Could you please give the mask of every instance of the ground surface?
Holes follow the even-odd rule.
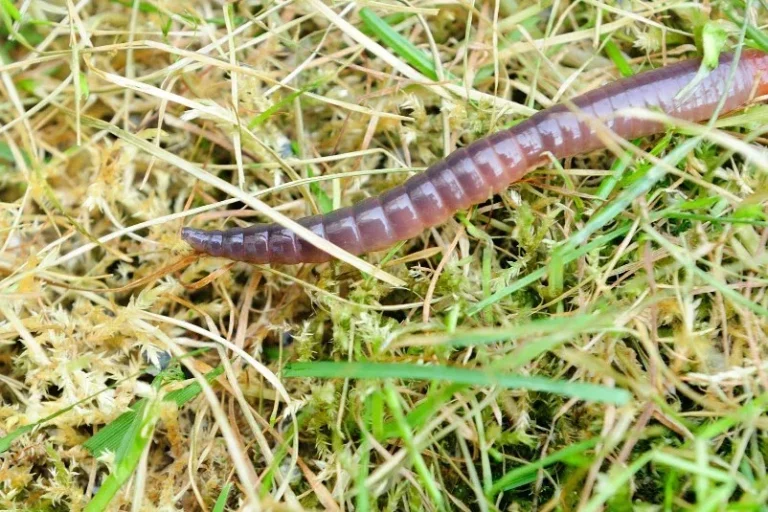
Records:
[[[609,150],[546,165],[501,195],[390,251],[347,263],[270,268],[195,257],[178,237],[182,225],[216,228],[267,220],[264,204],[291,218],[350,204],[399,183],[460,145],[525,119],[530,113],[616,78],[713,50],[745,44],[766,49],[766,2],[560,1],[323,3],[319,0],[248,2],[90,0],[59,2],[0,0],[0,453],[0,509],[18,510],[237,510],[250,500],[255,509],[400,510],[662,510],[757,510],[768,498],[766,467],[768,307],[765,138],[768,107],[755,104],[701,139],[677,130],[641,141],[623,160]]]

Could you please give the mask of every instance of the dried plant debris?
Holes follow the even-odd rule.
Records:
[[[768,411],[768,178],[755,159],[765,159],[768,107],[760,102],[718,121],[714,131],[693,134],[682,129],[635,142],[635,152],[601,151],[546,165],[491,200],[389,251],[320,265],[264,267],[196,256],[179,237],[181,226],[224,228],[333,210],[391,188],[461,145],[525,119],[533,112],[618,78],[699,54],[712,55],[741,46],[768,49],[766,0],[667,2],[410,2],[329,3],[318,0],[225,3],[88,0],[56,3],[0,0],[0,510],[448,510],[756,510],[765,503]]]

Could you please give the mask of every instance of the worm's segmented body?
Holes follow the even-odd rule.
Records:
[[[721,98],[726,95],[723,113],[737,109],[747,103],[752,95],[768,94],[768,54],[753,50],[742,52],[730,90],[725,90],[733,58],[731,54],[722,55],[719,65],[682,101],[676,100],[678,93],[692,81],[700,65],[700,60],[688,60],[616,81],[573,99],[569,105],[561,104],[539,112],[520,124],[477,141],[455,152],[402,184],[380,195],[329,213],[302,218],[298,223],[354,255],[385,249],[396,242],[416,236],[426,228],[442,223],[457,211],[486,200],[546,161],[549,152],[558,160],[604,147],[595,118],[621,138],[632,139],[664,131],[664,126],[656,122],[615,115],[617,111],[633,107],[659,110],[675,118],[697,122],[708,120],[714,113]],[[184,227],[181,237],[199,252],[240,261],[289,264],[327,261],[332,257],[278,224],[258,224],[245,228],[213,232]]]

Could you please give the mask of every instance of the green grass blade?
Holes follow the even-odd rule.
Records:
[[[309,183],[310,191],[316,200],[321,213],[330,213],[333,209],[333,202],[329,195],[323,190],[317,182]],[[308,177],[313,178],[314,174],[311,168],[307,168],[307,173]]]
[[[624,56],[619,47],[616,43],[609,39],[604,42],[604,46],[603,48],[607,56],[609,57],[623,77],[633,76],[634,72],[631,66]]]
[[[162,14],[160,10],[156,6],[151,3],[142,1],[138,3],[138,8],[139,12],[146,14]],[[111,3],[115,3],[131,8],[133,5],[133,0],[110,0]]]
[[[574,335],[586,331],[598,331],[610,327],[613,319],[593,314],[576,315],[538,319],[519,325],[507,328],[479,329],[456,333],[452,335],[431,337],[437,339],[441,345],[458,347],[473,345],[482,345],[514,340],[529,337],[568,332]]]
[[[622,157],[617,159],[613,164],[611,168],[611,174],[602,180],[595,195],[597,197],[604,200],[609,197],[613,190],[623,177],[626,170],[632,162],[631,153],[626,151]]]
[[[400,403],[400,397],[394,388],[391,383],[387,383],[384,392],[384,396],[391,412],[400,431],[400,435],[403,440],[412,464],[420,478],[435,506],[440,511],[443,507],[443,498],[438,485],[428,468],[416,443],[413,433],[408,425]]]
[[[18,10],[10,0],[0,0],[0,9],[7,14],[11,21],[16,22],[21,19],[21,15]]]
[[[492,497],[501,492],[514,489],[530,482],[532,477],[535,477],[538,471],[559,462],[563,462],[575,456],[580,456],[591,450],[600,440],[599,436],[591,439],[574,444],[560,450],[539,460],[523,466],[515,468],[506,473],[494,482],[489,493]]]
[[[229,495],[232,488],[232,483],[227,483],[222,489],[218,497],[212,510],[212,512],[224,512]]]
[[[632,162],[631,154],[628,150],[621,158],[617,159],[611,169],[613,173],[601,182],[596,195],[602,199],[607,199],[613,190],[624,178],[625,173],[627,169]],[[667,149],[672,140],[672,133],[667,133],[649,152],[649,154],[658,157]],[[639,146],[643,143],[642,138],[632,141],[632,145]]]
[[[583,512],[596,512],[603,509],[603,505],[613,496],[617,494],[622,487],[642,468],[652,459],[653,452],[647,452],[637,459],[630,465],[624,469],[612,475],[603,482],[602,481],[598,492],[594,494],[592,498],[583,509]]]
[[[409,41],[397,32],[385,21],[376,15],[371,9],[364,7],[359,12],[360,17],[366,28],[376,36],[396,54],[420,72],[433,80],[437,80],[437,72],[433,60],[424,52],[415,46]]]
[[[470,316],[474,315],[505,297],[523,289],[540,280],[546,275],[546,268],[541,268],[519,279],[512,284],[494,293],[470,308],[467,313]]]
[[[760,227],[768,227],[768,221],[748,218],[730,217],[716,217],[709,215],[682,213],[668,212],[663,215],[667,219],[691,220],[721,224],[741,224],[752,225]]]
[[[284,97],[277,101],[265,110],[254,117],[248,124],[248,129],[253,130],[261,125],[285,106],[290,104],[296,98],[316,88],[318,85],[326,80],[321,79],[307,86],[288,94]]]
[[[125,412],[107,425],[82,445],[94,456],[98,456],[105,451],[116,451],[126,437],[138,411],[144,406],[146,399],[141,399],[134,404],[129,411]],[[164,400],[176,402],[177,407],[181,407],[198,395],[202,391],[199,383],[195,382],[181,389],[173,391],[165,395]],[[206,375],[206,381],[211,382],[223,373],[223,367],[217,367]]]
[[[155,401],[146,401],[142,405],[128,427],[128,431],[116,453],[116,465],[114,470],[104,481],[97,492],[85,508],[85,512],[94,512],[106,510],[109,504],[122,486],[126,483],[137,467],[144,451],[151,440],[154,431],[154,427],[159,418],[159,403]]]
[[[753,41],[755,46],[765,52],[768,52],[768,36],[759,28],[745,21],[741,16],[736,14],[728,5],[726,2],[721,2],[719,6],[729,19],[737,25],[741,26],[746,24],[746,35]],[[743,2],[738,2],[743,9],[745,7]]]
[[[697,439],[712,439],[733,428],[740,423],[748,423],[765,414],[768,409],[768,392],[755,398],[736,410],[731,412],[726,416],[714,422],[705,425],[698,429],[695,434]]]
[[[669,453],[658,451],[652,457],[654,462],[672,467],[689,475],[700,475],[712,480],[723,482],[729,482],[732,476],[726,471],[719,470],[709,466],[704,466],[696,462],[687,460]]]
[[[27,433],[32,431],[37,427],[52,419],[54,415],[51,416],[32,424],[22,426],[14,430],[1,438],[0,439],[0,453],[4,453],[5,451],[9,450],[14,441]],[[60,412],[55,415],[61,414]]]
[[[371,445],[370,434],[369,430],[373,423],[374,407],[373,399],[374,393],[365,397],[364,408],[364,425],[361,433],[362,441],[359,448],[360,458],[358,466],[358,470],[355,476],[356,480],[355,484],[356,494],[355,509],[361,512],[367,512],[371,509],[369,492],[366,487],[365,482],[369,475]],[[377,396],[382,396],[379,391]]]
[[[444,408],[454,394],[467,388],[467,384],[457,383],[453,383],[442,387],[436,391],[430,393],[427,398],[411,409],[411,410],[406,416],[406,420],[409,426],[413,430],[417,430],[425,425],[428,420]],[[380,435],[376,436],[379,440],[386,440],[399,436],[399,427],[392,421],[384,425]]]
[[[557,380],[539,376],[529,376],[438,365],[427,366],[403,363],[343,362],[320,361],[320,362],[303,362],[289,363],[282,372],[285,377],[346,378],[369,379],[383,379],[394,378],[406,380],[432,380],[483,386],[499,386],[510,389],[526,389],[533,391],[546,392],[588,401],[622,405],[628,402],[632,396],[625,389],[611,388],[594,384]]]
[[[489,297],[479,302],[470,308],[466,313],[470,316],[475,315],[487,307],[491,306],[505,297],[523,289],[541,279],[547,275],[547,267],[542,267],[509,285],[495,292]],[[588,253],[629,232],[630,226],[627,224],[595,239],[567,255],[563,261],[564,265]]]

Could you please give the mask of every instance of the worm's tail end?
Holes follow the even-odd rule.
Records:
[[[181,229],[181,238],[191,246],[196,252],[205,253],[209,253],[208,243],[211,237],[211,235],[209,231],[187,227]]]
[[[181,232],[181,238],[189,244],[196,251],[210,256],[227,258],[231,260],[262,264],[269,263],[296,263],[301,261],[296,254],[296,245],[292,232],[288,231],[286,236],[281,238],[271,224],[257,224],[247,228],[233,228],[225,231],[217,230],[204,230],[192,228],[183,228]]]

